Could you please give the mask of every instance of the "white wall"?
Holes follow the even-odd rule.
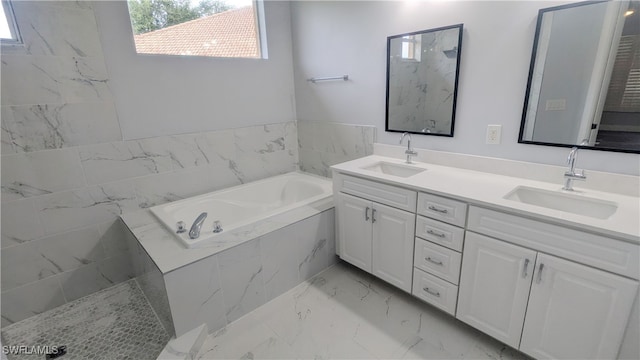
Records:
[[[464,29],[454,137],[414,136],[414,147],[558,165],[563,165],[569,149],[517,143],[538,9],[569,3],[565,1],[372,1],[337,2],[323,1],[298,1],[291,4],[293,48],[297,115],[299,121],[317,121],[338,122],[377,126],[378,142],[396,145],[400,135],[384,131],[385,107],[386,36],[460,23],[464,23]],[[640,155],[586,150],[581,152],[577,165],[582,168],[636,175],[640,174]],[[485,136],[487,124],[502,124],[502,145],[485,145]],[[332,76],[349,74],[351,81],[313,84],[306,82],[306,78],[314,76]]]
[[[289,2],[265,1],[265,18],[269,59],[218,59],[202,57],[190,57],[136,54],[126,1],[105,1],[95,3],[95,9],[106,61],[124,140],[174,134],[180,134],[290,121],[295,120],[294,94],[291,49]]]

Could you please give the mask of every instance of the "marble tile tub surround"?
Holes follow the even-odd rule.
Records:
[[[415,148],[418,153],[414,160],[420,162],[453,167],[501,175],[551,183],[563,184],[564,180],[563,175],[567,168],[566,167],[487,157]],[[587,180],[573,183],[575,187],[638,197],[640,193],[640,177],[631,175],[594,171],[586,169]],[[407,147],[375,143],[373,154],[401,159],[407,158],[404,152]],[[576,165],[576,169],[584,169],[580,165],[579,156]],[[567,148],[567,156],[570,149]]]
[[[376,127],[328,122],[308,121],[301,121],[297,122],[298,130],[299,162],[300,170],[326,177],[331,177],[330,166],[361,157],[373,154],[373,147],[376,137]]]
[[[2,155],[2,299],[15,299],[16,304],[29,304],[28,295],[53,285],[44,279],[55,277],[60,282],[57,292],[47,292],[53,298],[18,311],[3,301],[3,325],[8,324],[48,309],[127,279],[133,277],[127,246],[123,242],[123,232],[117,220],[119,215],[144,208],[295,170],[297,161],[295,122],[290,122],[235,129],[148,139],[115,142],[17,154]]]
[[[263,234],[241,244],[172,270],[163,274],[176,336],[180,336],[203,323],[212,331],[217,330],[255,309],[333,264],[336,260],[335,253],[334,212],[332,208],[275,230]],[[185,249],[186,252],[200,252],[204,249]]]
[[[529,359],[525,355],[501,343],[386,283],[347,264],[342,262],[328,269],[209,336],[195,359],[424,359]]]

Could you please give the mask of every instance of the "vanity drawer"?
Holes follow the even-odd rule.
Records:
[[[467,204],[463,202],[458,201],[438,196],[424,193],[419,193],[418,196],[417,213],[424,216],[438,220],[461,227],[464,227],[466,218]]]
[[[450,314],[455,316],[455,311],[458,293],[458,287],[454,285],[418,269],[414,269],[412,294],[418,298]]]
[[[458,284],[461,264],[461,254],[452,250],[418,238],[416,238],[414,256],[414,267],[418,268],[429,273],[437,276],[454,284]]]
[[[417,216],[416,225],[416,236],[430,241],[454,250],[462,253],[464,238],[464,229],[460,228],[438,221],[421,216]]]
[[[539,251],[544,252],[632,278],[638,280],[640,273],[640,253],[638,245],[625,242],[594,234],[505,213],[478,207],[471,206],[469,212],[468,230],[503,240]]]
[[[404,210],[415,213],[417,197],[417,192],[394,186],[340,174],[338,175],[335,183],[339,191]]]

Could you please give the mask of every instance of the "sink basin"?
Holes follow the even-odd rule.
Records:
[[[519,186],[505,196],[504,198],[510,200],[546,208],[590,217],[600,219],[607,219],[617,211],[617,203],[604,200],[590,198],[579,195],[556,191],[552,191],[529,187]]]
[[[362,168],[362,169],[381,173],[405,178],[415,175],[422,172],[426,170],[426,169],[415,167],[416,166],[398,164],[385,162],[378,162],[376,163]]]

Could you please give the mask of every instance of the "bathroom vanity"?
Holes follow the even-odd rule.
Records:
[[[342,259],[378,277],[514,348],[536,358],[616,358],[637,296],[640,260],[639,197],[589,190],[561,191],[562,185],[425,163],[409,165],[398,159],[373,155],[332,166],[337,232],[337,252]]]

